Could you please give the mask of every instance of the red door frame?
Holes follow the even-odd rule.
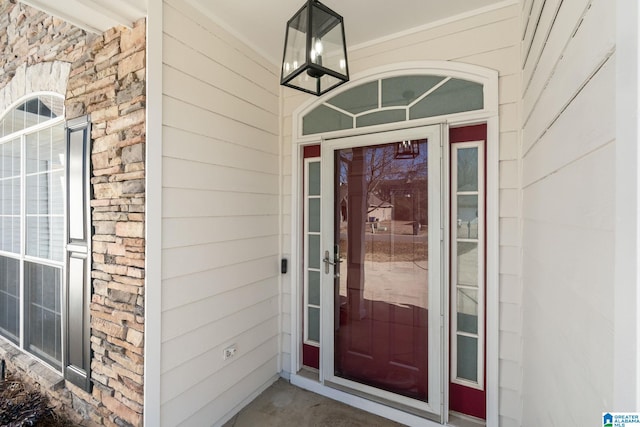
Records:
[[[486,343],[486,298],[484,298],[484,323],[485,327],[484,336],[484,344],[483,348],[485,353],[483,358],[484,364],[484,385],[483,390],[480,390],[454,383],[449,380],[449,408],[450,410],[482,419],[486,419]],[[485,222],[485,237],[486,235],[486,157],[486,146],[487,124],[474,125],[449,129],[449,141],[452,148],[455,143],[474,141],[484,141],[483,147],[485,156],[483,156],[485,163],[484,167],[485,175],[483,179],[484,184],[485,210],[484,214]],[[486,296],[486,255],[483,263],[485,263],[485,269],[484,292]],[[449,265],[450,271],[453,267],[453,256],[451,256]],[[449,290],[451,293],[454,287],[450,283]],[[486,254],[486,238],[484,239],[485,248],[484,253]],[[454,191],[450,191],[450,205],[451,203],[451,195]],[[454,315],[451,310],[450,306],[450,316]],[[450,369],[449,378],[452,376]],[[449,237],[451,241],[451,231]]]

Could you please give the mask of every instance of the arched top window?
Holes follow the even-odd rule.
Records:
[[[64,97],[54,94],[41,94],[28,99],[9,110],[0,119],[0,139],[13,133],[19,132],[29,128],[60,117],[64,117]]]
[[[484,109],[484,86],[480,83],[444,75],[423,75],[417,74],[376,79],[351,88],[330,98],[307,113],[302,120],[302,135],[308,135],[419,119]]]

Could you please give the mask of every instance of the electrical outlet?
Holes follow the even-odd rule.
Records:
[[[238,345],[234,344],[228,347],[223,350],[223,359],[226,360],[232,357],[234,357],[237,351],[237,346]]]

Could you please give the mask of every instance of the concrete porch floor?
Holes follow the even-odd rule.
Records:
[[[363,411],[292,385],[287,381],[280,378],[223,426],[226,427],[288,427],[304,427],[308,426],[323,427],[392,427],[402,425]]]

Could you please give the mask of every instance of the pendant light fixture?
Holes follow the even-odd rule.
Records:
[[[319,96],[349,80],[343,18],[317,0],[309,0],[287,23],[281,78],[281,84],[296,89]]]

